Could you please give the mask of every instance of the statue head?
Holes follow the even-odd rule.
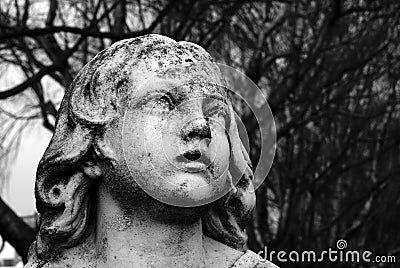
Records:
[[[200,202],[205,211],[201,216],[204,234],[236,249],[241,249],[247,239],[244,229],[251,215],[255,202],[251,165],[248,155],[240,139],[231,102],[221,73],[209,54],[199,46],[188,42],[177,42],[169,38],[158,35],[147,35],[141,37],[119,41],[101,52],[82,69],[67,90],[61,104],[56,122],[56,130],[47,149],[38,166],[35,190],[37,209],[40,215],[40,229],[37,236],[36,253],[41,258],[47,258],[64,249],[76,246],[90,233],[95,225],[98,187],[101,182],[108,186],[114,198],[129,212],[129,204],[123,200],[133,199],[144,193],[152,196],[157,195],[154,201],[167,203],[166,208],[176,207],[176,202],[183,204],[186,210],[196,209],[196,202]]]

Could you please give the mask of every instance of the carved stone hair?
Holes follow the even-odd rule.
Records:
[[[122,114],[127,101],[143,79],[132,75],[132,70],[139,68],[148,71],[149,75],[160,69],[167,69],[172,66],[192,62],[204,62],[208,66],[207,75],[220,78],[220,72],[209,54],[199,46],[188,42],[177,42],[161,35],[148,35],[137,38],[120,41],[101,52],[81,70],[66,92],[62,102],[57,119],[55,132],[47,149],[38,166],[35,189],[36,206],[40,216],[40,225],[35,248],[38,257],[44,259],[50,258],[63,249],[77,245],[90,230],[89,226],[93,224],[91,214],[95,212],[96,206],[95,202],[97,181],[84,175],[80,168],[81,164],[92,157],[94,152],[100,157],[109,154],[108,147],[105,143],[103,133],[109,122]],[[215,202],[202,220],[205,234],[233,248],[241,249],[246,240],[245,227],[254,207],[255,201],[250,160],[239,137],[232,111],[229,132],[231,151],[231,162],[228,170],[231,176],[240,176],[238,183],[224,196]]]

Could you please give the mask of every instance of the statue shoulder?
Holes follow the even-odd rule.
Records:
[[[206,236],[204,236],[204,243],[208,262],[206,267],[221,267],[244,268],[279,268],[279,267],[270,262],[261,260],[257,254],[249,250],[245,252],[239,251]]]
[[[62,254],[54,258],[48,260],[44,260],[38,257],[36,249],[36,240],[30,247],[28,255],[28,261],[23,268],[63,268],[78,267],[95,268],[97,264],[96,259],[93,253],[93,249],[84,244],[69,249],[65,249],[65,254]]]
[[[262,260],[259,256],[259,255],[250,250],[247,250],[234,264],[231,268],[279,268],[278,266],[266,260]]]

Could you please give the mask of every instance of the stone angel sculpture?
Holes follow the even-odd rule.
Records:
[[[169,38],[155,34],[119,41],[102,51],[83,68],[66,91],[58,113],[55,132],[47,149],[38,166],[35,189],[36,206],[40,216],[40,227],[36,240],[30,248],[29,261],[25,267],[175,267],[277,267],[271,263],[260,261],[256,253],[242,250],[246,240],[245,228],[255,205],[251,163],[239,136],[230,100],[221,75],[211,56],[201,46],[188,42],[177,42]]]

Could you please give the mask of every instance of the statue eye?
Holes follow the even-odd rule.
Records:
[[[157,104],[161,105],[165,105],[167,106],[169,110],[173,110],[176,107],[174,102],[172,98],[166,94],[162,96],[157,100]]]

